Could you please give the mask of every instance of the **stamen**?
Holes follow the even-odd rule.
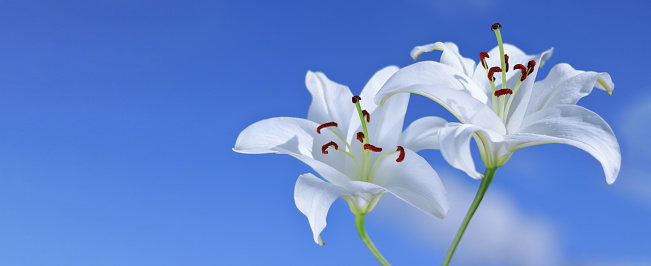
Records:
[[[370,124],[370,115],[366,110],[362,110],[362,114],[366,119],[368,124],[369,122]]]
[[[504,54],[505,62],[506,66],[505,69],[506,67],[506,72],[508,72],[509,67],[509,63],[508,59],[509,61],[509,56],[506,54]]]
[[[510,94],[512,94],[512,90],[507,88],[503,89],[502,89],[495,91],[494,95],[497,97],[499,97],[503,95]]]
[[[530,60],[528,63],[527,69],[528,75],[532,73],[534,70],[534,68],[536,64],[535,60]]]
[[[496,30],[503,27],[501,25],[500,23],[496,23],[492,25],[491,28],[494,32]]]
[[[333,122],[327,122],[329,123],[325,123],[317,127],[317,130],[316,130],[318,134],[320,134],[320,130],[327,127],[333,127],[331,126],[338,127],[337,123]]]
[[[381,152],[382,150],[382,148],[376,147],[372,145],[367,143],[368,144],[364,144],[363,148],[365,149],[363,150],[370,150],[374,152]]]
[[[355,103],[356,103],[361,100],[361,97],[356,95],[352,97],[352,102]]]
[[[528,74],[527,72],[527,68],[524,65],[520,64],[516,64],[513,69],[516,70],[518,69],[521,70],[521,76],[520,81],[524,81],[526,78]]]
[[[500,67],[494,66],[496,67],[491,67],[489,70],[488,77],[489,81],[495,81],[495,78],[493,76],[495,72],[502,72],[502,69]]]
[[[485,67],[483,68],[488,68],[488,64],[486,63],[485,58],[490,58],[488,53],[484,51],[483,50],[480,54],[480,61],[481,61],[483,66]]]
[[[362,144],[364,141],[364,137],[365,137],[363,132],[358,132],[356,136],[357,140],[361,142]]]
[[[401,152],[400,153],[397,159],[396,158],[396,162],[400,162],[404,160],[405,156],[405,152],[403,147],[401,146],[397,146],[397,151]]]
[[[330,142],[322,146],[322,153],[324,154],[328,154],[327,148],[330,146],[333,146],[337,151],[338,149],[338,145],[333,141]]]

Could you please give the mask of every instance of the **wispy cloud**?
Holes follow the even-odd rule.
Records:
[[[626,195],[651,207],[651,180],[648,169],[648,161],[651,156],[651,138],[649,138],[649,132],[651,132],[651,94],[641,96],[638,101],[629,104],[619,117],[623,118],[620,123],[616,124],[614,130],[618,137],[623,155],[622,170],[618,179],[616,189]]]
[[[556,230],[550,220],[521,210],[511,198],[496,188],[492,187],[485,197],[480,207],[473,218],[455,254],[454,260],[457,265],[559,265],[561,259],[560,244]],[[467,177],[453,173],[440,174],[449,178],[445,183],[450,199],[450,210],[447,217],[441,220],[430,217],[414,208],[409,207],[401,201],[391,197],[384,198],[377,211],[386,216],[395,227],[402,228],[407,233],[412,234],[426,245],[432,246],[432,250],[440,250],[440,256],[443,257],[475,195],[477,187],[472,187],[454,179]]]

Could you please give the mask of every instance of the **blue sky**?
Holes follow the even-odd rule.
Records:
[[[612,96],[597,90],[579,102],[607,120],[620,140],[623,159],[621,175],[613,185],[607,186],[600,164],[585,152],[566,145],[544,145],[518,150],[506,166],[499,169],[493,184],[454,257],[460,263],[495,265],[595,265],[650,264],[651,181],[645,167],[651,154],[651,143],[647,136],[651,123],[651,86],[648,82],[651,42],[649,4],[633,1],[591,1],[589,5],[571,1],[524,2],[463,0],[459,1],[169,1],[6,1],[0,2],[0,181],[0,265],[370,265],[376,262],[356,234],[353,216],[344,200],[335,201],[322,236],[327,243],[323,248],[314,244],[307,220],[295,207],[292,193],[297,176],[313,170],[289,156],[236,154],[231,149],[240,130],[257,121],[278,116],[305,117],[311,100],[303,82],[306,71],[321,71],[357,94],[374,72],[388,65],[407,66],[413,62],[408,55],[413,46],[440,41],[455,41],[464,56],[473,57],[497,44],[489,25],[501,22],[504,40],[533,55],[554,46],[554,53],[539,79],[556,63],[567,62],[577,69],[610,73],[616,86]],[[437,150],[420,153],[438,170],[451,198],[450,216],[442,221],[426,216],[388,195],[367,218],[367,230],[387,259],[396,265],[428,265],[441,263],[447,247],[479,184],[446,164]],[[429,114],[453,119],[431,100],[413,96],[406,122]],[[421,59],[438,60],[438,54],[427,54]]]

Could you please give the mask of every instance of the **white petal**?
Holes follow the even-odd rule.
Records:
[[[343,166],[333,166],[315,159],[312,152],[315,145],[318,146],[325,144],[314,143],[314,139],[317,134],[316,131],[318,124],[305,119],[285,117],[278,117],[259,121],[251,125],[241,132],[237,139],[233,150],[240,153],[252,154],[275,153],[292,155],[310,166],[322,176],[329,181],[337,184],[350,181],[350,178],[342,172]],[[322,134],[331,134],[331,140],[335,140],[336,137],[328,130],[322,130]]]
[[[506,133],[504,125],[499,117],[485,103],[487,98],[480,88],[468,77],[464,74],[446,65],[435,62],[426,61],[413,64],[400,70],[394,74],[380,91],[376,97],[376,103],[386,100],[388,97],[398,93],[407,92],[415,93],[423,95],[439,103],[455,115],[458,119],[464,123],[471,123],[479,126],[483,128],[490,129],[500,133]],[[483,97],[483,102],[473,97]]]
[[[317,135],[316,129],[319,125],[312,121],[304,119],[288,117],[277,117],[259,121],[249,126],[240,133],[236,141],[234,151],[242,153],[253,154],[271,153],[294,154],[301,154],[311,156],[312,152],[314,135]]]
[[[529,114],[536,112],[548,106],[559,104],[575,104],[583,97],[591,93],[594,87],[606,90],[610,95],[614,87],[610,75],[604,72],[600,73],[588,71],[575,70],[568,64],[562,63],[554,66],[544,80],[536,82],[533,86],[532,96],[530,102],[527,112]]]
[[[478,138],[476,140],[482,154],[482,158],[487,167],[499,167],[508,159],[511,153],[507,148],[507,144],[504,139],[504,136],[492,131],[483,129],[477,126],[469,124],[448,123],[439,131],[439,139],[441,148],[441,152],[445,160],[452,166],[467,173],[471,177],[477,179],[481,178],[482,174],[476,171],[475,165],[470,150],[470,140],[477,132]]]
[[[312,230],[315,242],[320,245],[324,244],[320,236],[320,234],[326,226],[326,217],[329,209],[332,204],[338,197],[351,194],[346,189],[324,181],[309,173],[299,176],[295,186],[294,197],[297,208],[307,217]]]
[[[546,60],[545,58],[549,58],[554,49],[551,49],[537,55],[523,55],[522,58],[527,61],[532,60],[536,60],[536,65],[533,72],[529,75],[521,85],[516,94],[513,95],[514,99],[508,116],[507,128],[508,132],[515,132],[520,126],[524,117],[530,101],[535,80],[540,67]],[[513,88],[519,79],[520,73],[517,73],[517,75],[513,75],[507,84]],[[514,74],[520,71],[512,71]],[[526,67],[526,62],[523,63]],[[511,64],[515,64],[515,60],[514,62]]]
[[[467,58],[462,57],[459,52],[457,45],[451,42],[436,42],[436,43],[420,46],[416,46],[410,53],[413,59],[416,60],[419,55],[424,52],[429,52],[434,50],[438,50],[443,51],[440,59],[440,63],[445,64],[462,72],[468,76],[472,76],[473,72],[475,68],[475,63],[473,59]]]
[[[424,149],[440,149],[438,134],[440,129],[448,122],[444,119],[439,117],[430,116],[421,118],[415,121],[406,128],[401,137],[400,145],[407,149],[417,152]]]
[[[445,46],[442,42],[435,42],[437,43],[428,44],[414,47],[410,53],[410,56],[415,60],[417,60],[419,55],[425,52],[430,52],[435,50],[444,51],[446,47]]]
[[[348,126],[350,122],[350,115],[354,109],[351,100],[353,96],[348,87],[329,80],[326,75],[320,72],[314,72],[308,71],[306,75],[306,86],[312,95],[313,99],[308,112],[308,119],[319,124],[330,122],[336,122],[339,126],[337,130],[341,134],[345,134],[348,130]]]
[[[368,130],[370,143],[382,147],[393,147],[397,146],[401,135],[410,95],[406,93],[403,93],[392,97],[385,102],[383,106],[380,107],[370,115],[371,118],[368,124]]]
[[[390,77],[400,69],[396,66],[388,66],[376,72],[367,83],[359,95],[361,98],[360,104],[362,109],[368,111],[369,113],[374,111],[378,106],[374,101],[375,96],[377,93]],[[355,111],[354,114],[358,114]]]
[[[361,109],[370,112],[371,123],[368,123],[369,133],[373,139],[373,141],[377,146],[381,142],[388,141],[391,145],[395,145],[402,129],[404,117],[408,104],[409,96],[396,97],[379,109],[377,104],[374,101],[375,96],[379,90],[386,82],[398,69],[396,66],[389,66],[375,73],[375,74],[367,84],[360,95],[361,99],[360,103]],[[347,135],[349,139],[354,140],[357,132],[361,132],[361,122],[357,111],[353,111],[349,130]]]
[[[426,160],[411,150],[405,149],[405,159],[401,162],[395,162],[399,154],[397,153],[384,157],[374,170],[373,182],[385,188],[396,196],[428,214],[443,219],[446,215],[449,207],[449,203],[446,191],[438,175]]]
[[[560,143],[572,145],[589,153],[601,163],[605,174],[607,183],[611,184],[617,179],[621,164],[621,154],[617,140],[613,132],[607,123],[595,113],[580,106],[572,105],[556,105],[556,106],[544,109],[529,116],[524,120],[523,126],[517,134],[507,136],[508,140],[512,146],[510,149],[515,150],[523,147],[548,143]]]

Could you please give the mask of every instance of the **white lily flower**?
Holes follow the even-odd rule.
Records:
[[[428,117],[417,120],[402,132],[409,95],[405,94],[388,100],[383,107],[378,107],[372,100],[380,88],[399,68],[392,66],[378,71],[367,84],[359,96],[354,96],[347,87],[331,81],[322,73],[309,71],[306,76],[306,85],[313,97],[307,119],[284,117],[271,118],[254,123],[241,132],[235,144],[234,151],[242,153],[255,154],[270,153],[287,154],[297,158],[312,167],[325,181],[310,173],[300,175],[296,183],[294,197],[298,209],[307,216],[316,244],[323,245],[320,234],[326,225],[326,215],[334,200],[341,196],[349,203],[351,211],[357,215],[370,212],[385,192],[389,192],[432,216],[442,218],[446,215],[449,203],[445,190],[437,174],[427,161],[415,152],[425,148],[432,148],[431,141],[436,139],[437,130],[433,127],[444,125],[445,120],[435,117]]]
[[[470,138],[474,137],[478,145],[482,159],[488,169],[503,166],[515,150],[528,146],[550,143],[562,143],[572,145],[589,153],[601,163],[608,185],[615,181],[620,170],[621,156],[617,139],[608,124],[597,114],[576,104],[579,99],[589,94],[594,87],[612,93],[614,85],[609,74],[576,70],[564,62],[554,66],[544,80],[534,82],[539,68],[551,55],[552,49],[537,55],[528,55],[513,45],[502,44],[499,27],[495,30],[499,45],[487,53],[480,53],[480,63],[476,64],[472,59],[461,57],[456,44],[439,42],[414,48],[411,54],[414,59],[421,53],[436,50],[443,50],[440,62],[424,61],[403,68],[390,78],[376,96],[376,102],[381,103],[398,93],[407,92],[423,95],[442,105],[459,119],[460,123],[448,123],[441,129],[438,139],[443,157],[454,167],[464,171],[473,178],[481,178],[482,174],[476,171],[469,147]]]

